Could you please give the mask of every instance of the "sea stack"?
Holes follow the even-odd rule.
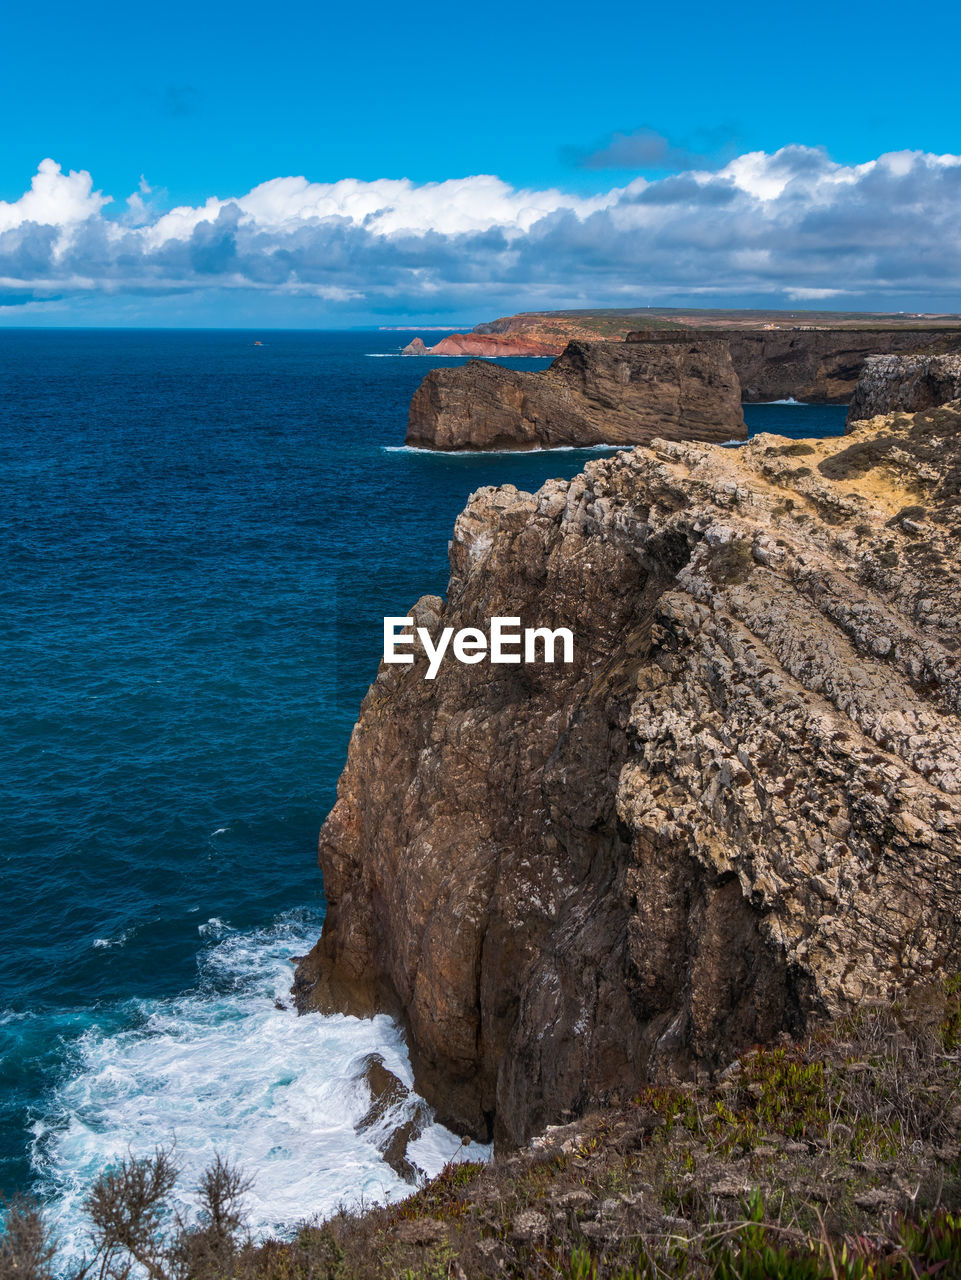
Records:
[[[411,403],[406,444],[436,450],[508,450],[608,444],[639,444],[655,438],[721,441],[746,439],[739,385],[726,343],[714,341],[681,341],[653,344],[589,343],[572,341],[547,371],[518,371],[474,360],[458,368],[432,370],[415,393]]]

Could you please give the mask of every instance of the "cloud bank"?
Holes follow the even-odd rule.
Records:
[[[863,298],[899,309],[907,298],[938,310],[961,306],[961,156],[899,151],[853,167],[836,163],[821,149],[793,146],[772,153],[745,153],[715,171],[693,168],[653,181],[640,178],[595,196],[515,188],[493,176],[477,176],[419,185],[406,180],[311,182],[301,177],[274,178],[235,198],[210,197],[202,206],[157,210],[147,184],[123,202],[101,194],[87,171],[64,173],[52,159],[42,161],[28,191],[17,201],[0,203],[0,307],[94,296],[159,295],[244,291],[319,299],[334,316],[339,309],[439,313],[452,308],[486,314],[485,303],[510,298],[528,307],[581,299],[592,304],[639,305],[683,298],[719,306],[729,299],[766,299],[771,306],[814,301],[854,307]]]

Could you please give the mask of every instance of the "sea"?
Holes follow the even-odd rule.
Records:
[[[256,1232],[285,1234],[344,1205],[381,1202],[411,1191],[381,1157],[377,1133],[356,1128],[370,1103],[362,1066],[374,1052],[408,1085],[411,1070],[402,1034],[390,1018],[297,1017],[288,998],[294,960],[319,937],[325,909],[315,840],[332,802],[357,708],[379,665],[383,616],[403,614],[422,593],[445,593],[451,525],[471,492],[483,485],[509,483],[528,489],[577,472],[598,450],[451,456],[403,448],[408,403],[431,361],[399,356],[414,331],[288,332],[23,329],[0,329],[0,1160],[0,1194],[34,1193],[44,1200],[68,1256],[80,1256],[87,1240],[83,1201],[92,1178],[113,1159],[172,1145],[183,1170],[183,1198],[215,1152],[235,1161],[253,1179],[247,1207]],[[778,403],[745,407],[749,428],[799,438],[841,433],[844,408]],[[486,1151],[433,1123],[409,1153],[426,1174]],[[544,360],[506,360],[513,368],[541,368]]]

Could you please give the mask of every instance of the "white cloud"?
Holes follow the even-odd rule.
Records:
[[[316,220],[337,218],[381,236],[405,232],[416,234],[435,233],[451,237],[498,228],[513,234],[526,233],[541,217],[564,208],[583,216],[617,201],[616,191],[596,198],[575,198],[557,190],[535,191],[514,189],[495,176],[482,175],[417,186],[408,180],[380,179],[368,182],[348,178],[331,184],[310,183],[304,177],[271,179],[231,202],[210,198],[199,208],[179,207],[157,221],[150,238],[154,245],[169,239],[187,239],[199,222],[214,222],[225,205],[234,202],[243,213],[246,225],[282,232]]]
[[[64,176],[60,165],[48,158],[42,161],[28,191],[15,202],[0,201],[0,233],[29,222],[58,227],[68,227],[97,216],[111,198],[94,191],[91,175],[85,171],[72,171]]]
[[[513,187],[495,176],[481,175],[419,185],[403,178],[313,183],[302,177],[274,178],[235,198],[210,197],[203,204],[160,211],[146,181],[113,218],[87,171],[64,173],[51,159],[43,161],[28,191],[16,202],[0,203],[0,302],[95,294],[130,295],[244,290],[321,299],[332,308],[344,304],[428,310],[447,307],[485,309],[485,299],[510,298],[527,307],[564,300],[603,304],[701,295],[814,301],[839,296],[897,300],[929,296],[961,306],[961,157],[899,151],[856,166],[837,164],[822,149],[792,146],[773,153],[748,152],[714,171],[693,169],[653,181],[641,179],[594,196]]]
[[[800,302],[808,302],[823,301],[845,295],[845,290],[834,288],[785,287],[785,292],[789,299]]]

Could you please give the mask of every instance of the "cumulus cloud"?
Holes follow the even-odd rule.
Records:
[[[110,198],[94,191],[91,175],[85,171],[74,172],[64,175],[60,166],[51,159],[43,159],[28,191],[15,202],[0,201],[0,233],[27,223],[65,228],[97,217]]]
[[[961,277],[961,157],[899,151],[859,165],[838,165],[821,149],[795,146],[737,156],[718,170],[694,167],[653,182],[642,178],[594,196],[513,187],[492,175],[421,184],[391,179],[313,183],[302,177],[277,177],[233,198],[212,196],[202,204],[157,211],[146,183],[116,213],[85,171],[65,173],[51,160],[43,160],[29,190],[18,201],[0,204],[0,282],[4,303],[98,295],[172,294],[247,291],[321,299],[330,308],[427,312],[454,307],[481,310],[487,300],[513,298],[519,306],[580,297],[593,304],[624,305],[681,297],[719,304],[729,298],[767,298],[770,303],[865,298],[888,300],[893,310],[904,297],[957,306]]]

